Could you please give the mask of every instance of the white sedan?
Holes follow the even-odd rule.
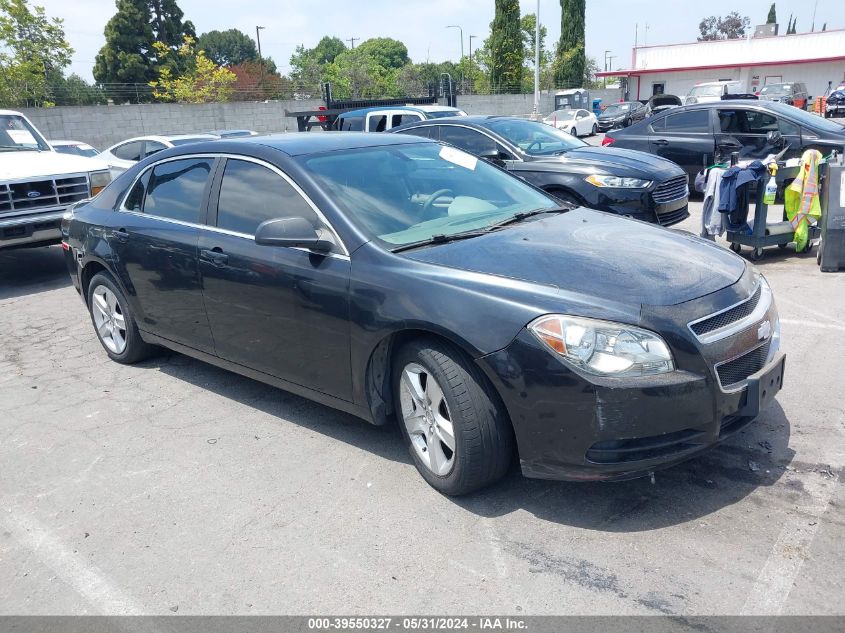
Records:
[[[574,136],[590,136],[595,135],[598,131],[598,125],[596,116],[593,113],[583,109],[561,109],[553,112],[544,119],[544,122],[552,126],[569,133]]]
[[[155,135],[128,139],[110,147],[98,155],[99,158],[108,162],[114,170],[121,171],[128,169],[145,157],[168,148],[195,142],[217,139],[221,137],[214,134],[186,134],[182,135]]]

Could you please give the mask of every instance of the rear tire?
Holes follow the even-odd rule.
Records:
[[[597,124],[594,124],[592,128],[591,136],[595,136],[598,132],[598,128]]]
[[[111,359],[122,364],[134,364],[152,355],[157,349],[142,340],[128,302],[123,292],[110,275],[102,272],[94,276],[88,286],[87,304],[98,339]]]
[[[443,494],[455,496],[467,494],[489,485],[502,477],[510,466],[513,450],[513,434],[508,417],[492,387],[478,367],[458,349],[444,342],[431,339],[422,339],[408,344],[399,350],[393,364],[393,385],[398,423],[408,446],[416,468],[428,483]]]
[[[577,129],[574,127],[570,129],[570,135],[573,136],[577,137]]]

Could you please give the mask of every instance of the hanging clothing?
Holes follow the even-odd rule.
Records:
[[[809,226],[816,223],[821,217],[821,210],[819,196],[819,165],[823,155],[817,150],[810,149],[805,151],[802,155],[798,174],[786,190],[784,196],[784,205],[787,216],[795,233],[794,239],[797,251],[801,252],[805,249],[809,238]]]
[[[755,160],[746,167],[734,166],[725,171],[722,177],[720,185],[720,197],[718,210],[728,214],[729,227],[736,228],[747,225],[748,207],[748,184],[756,181],[766,170],[764,165],[760,160]]]
[[[717,235],[722,235],[725,231],[725,216],[719,211],[721,183],[723,175],[726,170],[719,168],[711,168],[708,173],[705,187],[704,188],[704,196],[702,218],[701,236],[706,238],[713,239]]]

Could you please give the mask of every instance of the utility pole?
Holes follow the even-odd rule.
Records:
[[[462,27],[459,25],[449,25],[445,28],[458,28],[460,33],[460,41],[461,59],[459,60],[459,64],[463,60],[464,56],[463,36]],[[464,87],[464,75],[462,70],[461,73],[461,89],[465,88]]]
[[[537,0],[537,6],[535,18],[535,58],[534,81],[534,94],[533,117],[536,119],[539,113],[540,91],[539,92],[540,56],[540,0]]]
[[[472,40],[479,37],[474,35],[469,35],[469,55],[470,69],[474,71],[474,65],[472,49]],[[470,87],[470,94],[471,92],[471,85]]]
[[[263,88],[264,75],[264,63],[261,51],[260,30],[264,30],[265,27],[256,25],[256,36],[260,68],[259,71],[259,81],[258,88],[261,89]]]
[[[608,50],[604,50],[604,71],[607,72],[608,70],[608,54],[612,51]],[[605,75],[604,80],[604,87],[606,90],[607,86],[607,79]]]
[[[360,41],[361,38],[351,37],[344,41],[346,41],[350,42],[351,48],[353,51],[355,47],[355,41]]]

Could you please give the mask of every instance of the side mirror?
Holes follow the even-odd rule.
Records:
[[[333,243],[321,236],[322,230],[318,231],[309,221],[302,217],[292,217],[288,218],[272,219],[260,224],[256,230],[255,241],[258,245],[273,246],[297,247],[310,249],[322,253],[328,253],[333,248]]]
[[[782,134],[778,131],[772,130],[767,133],[766,137],[768,144],[775,146],[781,145],[783,142]]]
[[[478,154],[478,157],[501,167],[505,165],[505,160],[502,153],[497,149],[488,149]]]

